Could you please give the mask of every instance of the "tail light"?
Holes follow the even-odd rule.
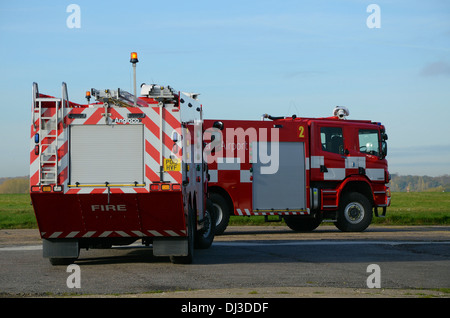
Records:
[[[181,190],[181,186],[180,184],[162,183],[152,183],[154,184],[150,184],[150,191],[171,191],[169,190],[175,191],[179,191]]]
[[[41,188],[42,191],[45,192],[51,192],[52,190],[52,186],[50,185],[43,185]]]

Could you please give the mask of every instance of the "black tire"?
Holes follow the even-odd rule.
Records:
[[[284,219],[287,226],[294,231],[299,232],[310,232],[314,230],[320,225],[322,221],[321,218],[317,217],[313,218],[307,218],[300,216],[285,216]]]
[[[368,198],[362,194],[357,192],[350,192],[352,193],[345,194],[341,203],[339,207],[337,218],[335,225],[338,229],[344,232],[361,232],[365,230],[370,224],[372,220],[372,205]]]
[[[193,262],[194,256],[194,251],[196,224],[196,218],[194,214],[193,210],[190,206],[189,208],[188,217],[188,255],[184,256],[170,256],[170,261],[174,264],[190,264]]]
[[[195,244],[195,248],[202,249],[206,249],[210,247],[214,239],[215,232],[216,228],[216,209],[212,202],[208,198],[207,205],[205,211],[204,221],[204,225],[202,229],[196,232]]]
[[[226,229],[228,225],[231,211],[229,204],[225,198],[221,195],[217,193],[210,193],[209,197],[213,204],[216,209],[216,218],[215,231],[215,235],[222,235]]]

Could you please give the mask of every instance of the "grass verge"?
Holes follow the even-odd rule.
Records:
[[[392,193],[391,206],[387,208],[386,217],[373,218],[372,224],[389,225],[450,225],[450,192],[411,192],[409,193],[397,192]],[[264,216],[258,216],[246,217],[238,216],[231,216],[229,225],[260,225],[264,224]],[[284,221],[280,222],[273,222],[272,225],[285,225]],[[278,216],[270,216],[268,219],[277,220]],[[379,211],[381,215],[381,209]]]
[[[373,224],[390,225],[450,225],[450,192],[416,192],[406,193],[394,192],[392,195],[392,201],[391,205],[387,210],[387,214],[385,218],[373,218]],[[37,228],[37,224],[29,194],[0,194],[0,229],[14,229]],[[267,225],[263,216],[241,217],[243,216],[231,216],[229,225]],[[269,223],[273,225],[285,225],[284,221]],[[277,220],[278,216],[270,216],[269,219],[273,220]]]
[[[37,228],[37,224],[36,220],[31,203],[31,200],[29,194],[0,194],[0,229],[24,229]]]

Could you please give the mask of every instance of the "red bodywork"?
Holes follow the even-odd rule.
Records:
[[[360,131],[375,131],[379,138],[377,147],[381,150],[382,144],[381,136],[385,128],[380,124],[369,121],[357,120],[343,120],[336,117],[324,118],[288,118],[258,121],[242,120],[220,120],[223,124],[222,139],[222,144],[213,151],[214,160],[210,160],[208,165],[210,177],[209,190],[230,198],[233,214],[238,215],[309,215],[313,209],[323,211],[337,211],[343,192],[347,187],[360,187],[359,191],[366,192],[374,207],[385,208],[390,205],[390,192],[388,187],[389,177],[387,161],[384,156],[362,153],[358,135]],[[304,191],[306,204],[303,209],[279,211],[257,211],[254,207],[253,177],[252,164],[249,159],[252,155],[250,145],[256,141],[278,141],[282,143],[304,143],[304,157],[297,163],[304,171],[304,189],[292,189],[289,183],[282,180],[279,185],[294,195]],[[321,127],[338,127],[342,130],[344,148],[335,153],[325,150],[322,144]],[[320,199],[319,206],[314,206],[311,193],[313,188],[320,189]],[[227,127],[235,134],[238,129],[242,129],[243,133],[241,137],[227,138]],[[204,125],[207,132],[218,120],[204,120]],[[240,161],[226,167],[222,164],[225,160],[236,161],[238,157]],[[206,135],[205,140],[213,146],[213,141]]]
[[[174,144],[170,135],[173,130],[182,135],[179,104],[170,108],[161,108],[154,99],[142,97],[137,100],[138,107],[111,107],[107,110],[112,119],[118,119],[117,124],[129,125],[128,118],[141,118],[134,121],[142,128],[143,175],[142,184],[118,185],[105,186],[101,184],[78,186],[70,178],[70,145],[71,141],[70,126],[85,127],[99,125],[105,126],[105,110],[99,103],[84,105],[66,101],[64,107],[59,106],[64,115],[58,119],[58,127],[44,134],[43,129],[47,125],[46,121],[56,118],[56,104],[49,95],[38,94],[32,109],[33,117],[31,128],[30,167],[30,180],[31,198],[41,236],[46,239],[98,238],[120,238],[187,237],[187,216],[187,187],[182,187],[182,171],[167,171],[165,183],[169,188],[160,187],[159,147],[166,149],[161,160],[168,158]],[[44,160],[39,156],[53,145],[57,145],[57,173],[56,182],[42,182],[45,178],[45,170],[55,165],[55,155],[50,155]],[[163,109],[162,120],[164,127],[160,136],[159,120],[151,119],[160,116],[161,109]],[[38,115],[38,99],[42,99],[41,106],[41,120]],[[128,114],[146,115],[141,117],[132,117]],[[34,137],[40,133],[39,142]],[[181,150],[178,159],[182,161]],[[198,184],[204,184],[202,177]],[[162,137],[162,145],[158,144]],[[116,172],[111,170],[111,176]]]
[[[31,193],[31,197],[42,238],[50,239],[61,238],[88,238],[139,237],[172,236],[186,236],[186,228],[181,191],[159,192],[140,194],[127,194],[111,193],[109,203],[106,194],[74,194],[52,193]]]

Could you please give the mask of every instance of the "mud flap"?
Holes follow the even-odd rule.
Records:
[[[188,238],[182,239],[156,239],[156,237],[153,241],[153,256],[188,256]]]
[[[43,239],[43,258],[78,258],[79,254],[79,246],[78,241],[74,240],[51,240]]]

